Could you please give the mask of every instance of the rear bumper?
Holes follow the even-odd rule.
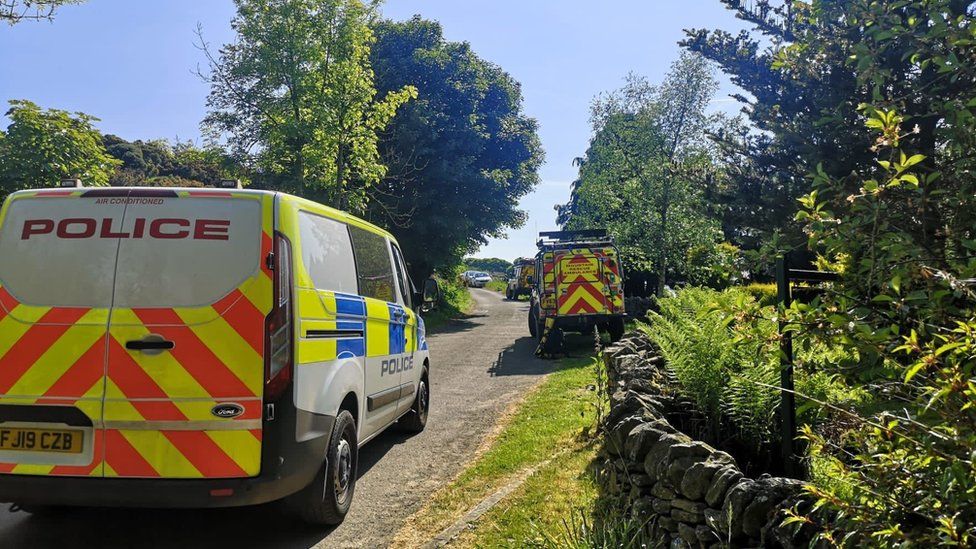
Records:
[[[575,315],[555,316],[555,327],[568,331],[585,330],[583,331],[591,330],[594,325],[599,326],[610,322],[615,319],[627,318],[623,312],[619,314],[591,314]]]
[[[56,505],[109,507],[198,508],[230,507],[260,504],[284,498],[300,490],[311,483],[325,459],[335,418],[297,411],[290,405],[278,405],[274,421],[264,421],[264,434],[262,438],[262,471],[257,477],[229,479],[147,479],[88,477],[61,477],[7,474],[0,475],[0,501],[31,505]]]

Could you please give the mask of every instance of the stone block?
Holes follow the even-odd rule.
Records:
[[[715,474],[721,469],[722,465],[711,461],[694,463],[685,473],[680,484],[680,492],[689,499],[696,500],[703,500],[706,493],[711,486],[712,480]]]
[[[718,534],[706,525],[698,525],[695,529],[695,533],[698,540],[702,546],[707,546],[713,543],[720,541]]]
[[[675,508],[672,508],[671,514],[671,518],[677,521],[692,524],[699,524],[704,522],[704,513],[695,513]]]
[[[660,464],[665,461],[672,446],[685,443],[690,440],[687,436],[680,434],[669,434],[659,438],[650,448],[645,458],[644,463],[646,474],[655,479],[660,481],[663,471],[659,472]]]
[[[634,474],[630,476],[630,480],[631,484],[643,488],[651,486],[654,484],[654,480],[647,475],[643,472],[643,467],[641,467],[641,472]]]
[[[669,462],[668,463],[666,474],[667,479],[676,487],[680,487],[686,472],[689,469],[695,464],[701,462],[701,458],[696,456],[685,456]]]
[[[677,498],[670,501],[673,508],[696,514],[703,514],[706,508],[705,504],[700,502],[695,502],[685,499]]]
[[[677,496],[676,492],[668,485],[664,482],[659,481],[653,485],[650,492],[652,496],[662,499],[672,500]]]
[[[728,489],[744,476],[738,469],[731,466],[725,466],[715,473],[712,479],[711,484],[705,494],[705,500],[710,506],[715,507],[719,506],[724,499]]]
[[[663,436],[667,433],[659,429],[652,423],[643,423],[633,428],[628,435],[625,444],[624,455],[628,460],[638,463],[642,463],[651,447]]]
[[[699,542],[695,527],[684,523],[678,523],[678,535],[690,546],[697,546]]]
[[[669,516],[672,509],[670,501],[666,499],[654,498],[652,502],[653,509],[656,514],[661,515]]]

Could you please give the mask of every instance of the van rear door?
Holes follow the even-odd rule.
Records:
[[[119,240],[115,234],[123,222],[124,198],[110,204],[98,190],[67,189],[19,192],[10,196],[0,213],[0,413],[0,473],[73,476],[102,476],[103,448],[100,429],[104,386],[106,338]]]
[[[558,315],[595,314],[607,313],[610,309],[605,292],[601,259],[589,249],[578,249],[557,254],[556,258],[557,296]]]
[[[128,196],[119,245],[113,307],[109,328],[104,415],[106,459],[105,477],[228,478],[256,476],[260,473],[264,374],[265,321],[272,304],[272,284],[267,261],[273,228],[273,194],[207,190],[158,190],[132,190]]]

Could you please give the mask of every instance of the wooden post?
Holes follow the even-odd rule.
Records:
[[[777,259],[776,271],[778,308],[778,324],[780,336],[780,363],[781,401],[779,411],[781,422],[781,432],[782,442],[781,451],[784,464],[784,471],[787,476],[798,478],[801,474],[799,459],[796,450],[797,431],[793,371],[793,356],[792,333],[785,331],[785,311],[791,306],[791,287],[789,253]]]

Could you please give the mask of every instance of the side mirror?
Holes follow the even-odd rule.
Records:
[[[527,275],[526,277],[526,281],[528,285],[530,285],[534,284],[534,277],[531,275]]]
[[[432,278],[428,278],[424,284],[422,299],[423,303],[436,303],[439,297],[440,293],[439,285],[436,279]]]

